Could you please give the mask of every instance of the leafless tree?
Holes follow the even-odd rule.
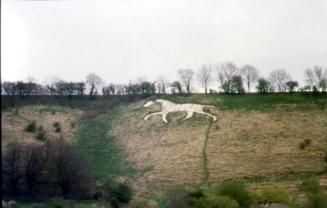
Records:
[[[3,176],[2,180],[3,184],[3,189],[6,194],[10,196],[18,196],[20,191],[18,187],[21,187],[22,179],[22,146],[18,141],[14,141],[14,142],[8,144],[5,149],[3,153],[2,162],[2,172]]]
[[[124,95],[126,92],[125,88],[126,90],[126,85],[122,84],[117,84],[116,87],[116,94],[119,95]]]
[[[37,189],[37,185],[41,182],[44,172],[47,160],[48,155],[46,149],[42,146],[44,145],[36,144],[31,143],[33,144],[28,144],[24,147],[22,164],[23,166],[23,176],[26,188],[26,194],[28,195],[35,196],[38,190],[35,189]]]
[[[313,70],[312,68],[310,68],[306,69],[304,73],[305,75],[305,80],[308,85],[311,88],[316,87],[316,89],[322,88],[322,83],[324,83],[327,78],[327,69],[323,70],[322,67],[318,66],[314,66]]]
[[[48,170],[50,182],[60,189],[60,194],[64,197],[74,197],[83,195],[87,195],[91,189],[91,182],[90,173],[88,169],[88,163],[86,159],[75,149],[71,146],[66,143],[63,139],[58,139],[53,141],[49,141],[46,148],[48,152],[49,158],[48,160],[49,170]]]
[[[180,69],[179,71],[178,69],[178,74],[181,81],[184,85],[187,93],[189,94],[191,91],[191,86],[194,74],[194,71],[191,69]]]
[[[208,85],[209,85],[212,80],[212,66],[209,64],[205,65],[205,63],[198,71],[197,76],[198,80],[201,84],[202,86],[205,90],[205,94],[207,94]]]
[[[241,72],[245,79],[247,85],[248,91],[249,92],[250,92],[251,86],[251,84],[255,82],[258,78],[258,74],[259,74],[257,69],[253,66],[249,65],[245,65],[241,68]]]
[[[90,95],[91,97],[95,95],[98,87],[103,83],[103,80],[97,75],[93,73],[91,73],[87,75],[86,80],[86,84],[89,85],[90,89]]]
[[[160,76],[157,80],[156,82],[157,86],[156,88],[157,88],[159,94],[164,94],[166,93],[166,89],[168,85],[169,85],[167,80],[166,80],[164,76]]]
[[[214,65],[217,72],[217,81],[218,79],[219,88],[223,89],[226,93],[229,93],[230,85],[231,81],[233,76],[235,76],[239,74],[239,70],[237,66],[232,62],[225,62],[223,63]]]
[[[51,95],[55,95],[56,93],[56,83],[60,82],[61,81],[58,77],[52,76],[48,77],[47,77],[44,82],[45,85],[48,90],[49,90],[50,94]]]
[[[275,70],[270,73],[269,80],[272,85],[280,92],[281,92],[285,91],[286,87],[286,82],[290,80],[291,79],[289,74],[287,73],[285,69],[278,69],[280,70]]]

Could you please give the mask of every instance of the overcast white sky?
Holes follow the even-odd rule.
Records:
[[[327,0],[158,0],[108,0],[104,1],[60,0],[37,1],[21,0],[2,0],[1,17],[1,55],[1,71],[2,81],[25,80],[30,75],[40,82],[52,75],[66,80],[81,81],[90,71],[98,74],[108,82],[122,83],[141,77],[153,80],[162,74],[171,80],[177,79],[176,71],[181,68],[191,68],[196,70],[204,63],[213,63],[225,61],[233,61],[239,66],[246,64],[252,64],[260,70],[262,76],[268,75],[271,70],[285,68],[295,80],[302,81],[305,68],[315,65],[327,66]]]

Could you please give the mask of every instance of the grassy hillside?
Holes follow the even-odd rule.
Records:
[[[296,190],[302,178],[313,175],[317,176],[324,188],[327,189],[326,163],[324,159],[327,146],[327,95],[294,94],[244,95],[203,95],[197,94],[189,96],[166,95],[160,97],[179,103],[194,103],[215,105],[208,111],[218,116],[218,121],[213,122],[207,117],[196,114],[189,120],[181,121],[186,115],[182,112],[169,114],[168,118],[169,124],[162,123],[160,116],[151,117],[148,121],[144,121],[143,117],[151,112],[159,111],[161,106],[157,104],[149,108],[142,108],[145,99],[131,101],[114,98],[109,99],[52,101],[29,100],[2,109],[2,138],[3,144],[13,139],[21,139],[31,141],[35,140],[34,136],[23,131],[28,122],[35,120],[38,124],[42,124],[49,135],[49,139],[56,139],[59,135],[53,132],[53,122],[58,121],[62,123],[63,129],[61,135],[68,139],[89,158],[94,178],[100,182],[111,176],[118,176],[132,183],[137,194],[151,198],[157,197],[166,190],[178,184],[200,184],[208,186],[222,180],[233,179],[247,181],[253,190],[277,184],[291,191]]]
[[[217,107],[210,112],[218,116],[218,121],[211,124],[211,119],[198,114],[186,121],[180,121],[185,115],[181,113],[173,113],[168,116],[169,124],[162,123],[160,116],[152,117],[148,122],[141,119],[148,113],[157,111],[161,108],[159,104],[149,109],[142,108],[143,101],[119,108],[119,117],[113,124],[113,134],[119,139],[128,155],[129,161],[133,161],[139,171],[144,172],[133,183],[141,185],[146,184],[148,190],[139,189],[145,192],[163,189],[176,184],[197,184],[205,182],[211,183],[228,179],[236,179],[252,181],[283,181],[288,180],[295,181],[307,175],[319,175],[325,185],[327,179],[323,174],[325,170],[324,151],[327,147],[327,119],[326,96],[311,96],[278,94],[274,95],[253,95],[231,96],[199,95],[185,96],[165,96],[164,98],[180,103],[188,102],[214,105]],[[306,140],[310,140],[310,144],[302,150],[300,146]]]

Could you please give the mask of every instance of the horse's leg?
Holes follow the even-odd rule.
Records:
[[[167,116],[167,113],[162,113],[162,120],[166,123],[168,123],[166,116]]]
[[[213,121],[216,121],[217,119],[217,117],[205,112],[201,111],[202,112],[198,112],[198,113],[206,115],[213,118]]]
[[[193,115],[193,111],[187,111],[187,115],[186,116],[183,120],[186,120],[192,117]]]
[[[149,114],[143,118],[145,119],[143,120],[147,120],[150,116],[159,115],[163,113],[161,112],[157,112]]]

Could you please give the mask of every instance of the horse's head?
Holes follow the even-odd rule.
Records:
[[[154,101],[150,100],[146,102],[143,106],[144,107],[148,107],[155,103]]]

